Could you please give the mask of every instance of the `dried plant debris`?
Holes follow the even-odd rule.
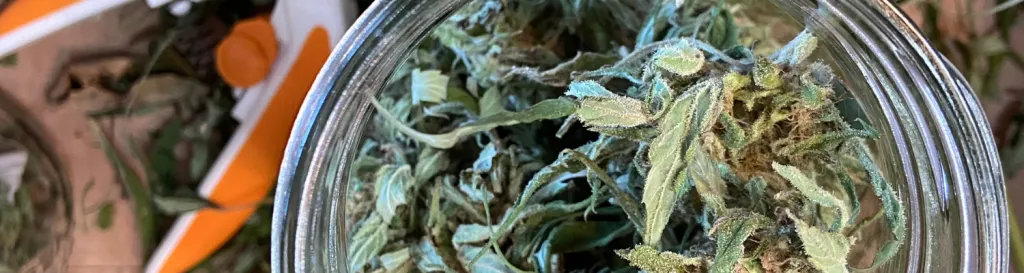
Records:
[[[349,170],[350,196],[346,199],[349,272],[615,272],[643,270],[649,272],[849,272],[847,257],[859,240],[882,241],[871,266],[883,264],[898,252],[906,232],[905,212],[895,190],[885,179],[865,143],[879,135],[864,121],[848,120],[835,106],[842,83],[826,64],[811,61],[818,39],[807,30],[772,54],[758,55],[741,42],[729,8],[716,1],[643,1],[618,0],[594,2],[480,0],[449,18],[418,48],[379,96],[366,94],[378,114]],[[860,214],[861,194],[870,188],[877,195],[888,234],[860,234],[867,217]]]
[[[41,271],[54,270],[50,267],[64,262],[42,262],[46,260],[59,258],[45,255],[53,255],[51,250],[63,246],[70,235],[70,205],[64,182],[51,164],[48,154],[38,146],[38,141],[22,124],[21,117],[8,113],[11,109],[5,108],[8,104],[0,102],[0,272]]]

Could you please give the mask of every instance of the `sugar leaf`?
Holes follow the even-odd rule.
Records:
[[[721,111],[722,81],[708,80],[699,83],[689,89],[679,98],[675,100],[661,122],[660,135],[650,143],[649,156],[651,167],[647,174],[642,201],[646,210],[644,240],[645,245],[657,245],[667,223],[678,197],[677,192],[683,184],[685,176],[679,175],[686,169],[688,162],[692,161],[695,151],[700,148],[698,141],[700,135],[711,127]]]
[[[757,57],[753,73],[754,82],[758,86],[764,89],[769,90],[776,89],[782,86],[784,82],[782,75],[782,69],[763,57]]]
[[[724,198],[727,196],[727,187],[726,183],[721,176],[715,162],[712,161],[702,149],[697,149],[692,153],[696,156],[689,162],[687,171],[693,180],[694,186],[701,198],[708,206],[718,212],[724,211],[726,207]]]
[[[388,112],[375,98],[371,98],[370,102],[378,111],[377,113],[396,126],[398,130],[415,140],[438,149],[448,149],[455,146],[462,138],[502,126],[508,126],[548,119],[565,117],[572,114],[575,110],[575,103],[566,99],[553,99],[542,101],[521,112],[504,112],[485,117],[473,122],[468,123],[448,133],[440,134],[429,134],[420,132],[404,124]]]
[[[689,268],[703,266],[703,259],[696,257],[688,257],[672,252],[660,252],[651,246],[645,245],[640,245],[630,250],[615,250],[616,254],[624,259],[629,261],[631,265],[647,272],[665,273],[674,272],[690,272]]]
[[[849,240],[840,233],[830,233],[809,225],[796,217],[791,217],[796,224],[797,235],[803,243],[805,251],[809,257],[808,261],[817,269],[827,273],[842,273],[849,272],[847,268],[847,256],[851,247]]]
[[[447,99],[447,88],[449,77],[443,74],[438,70],[430,70],[422,71],[419,69],[414,69],[411,75],[411,90],[413,104],[418,105],[424,102],[428,102],[439,103]]]
[[[407,189],[412,185],[413,179],[409,165],[400,166],[388,165],[377,171],[377,180],[375,184],[375,189],[377,193],[376,212],[380,214],[382,220],[386,223],[390,223],[391,219],[395,216],[397,208],[407,202],[406,193]]]
[[[787,180],[804,196],[813,203],[826,207],[838,209],[840,213],[840,219],[849,219],[851,210],[845,202],[824,189],[818,186],[816,182],[808,177],[798,169],[794,167],[773,162],[772,167],[778,174]]]
[[[652,58],[652,62],[658,67],[682,77],[686,77],[694,74],[700,71],[704,67],[705,59],[702,51],[692,46],[688,42],[683,42],[677,45],[668,47],[658,50]]]
[[[569,82],[573,73],[598,69],[606,65],[615,63],[619,58],[618,56],[601,54],[590,52],[580,52],[572,59],[555,67],[545,71],[539,71],[535,68],[514,68],[505,76],[506,81],[511,77],[516,76],[523,77],[532,81],[556,87],[565,87]]]
[[[605,126],[622,127],[633,127],[651,122],[653,118],[642,101],[625,97],[617,96],[612,98],[599,98],[591,97],[583,99],[579,108],[576,112],[577,117],[588,126],[594,126],[601,127]]]
[[[384,248],[387,242],[387,226],[378,214],[371,214],[357,230],[351,239],[349,246],[347,258],[348,258],[348,272],[361,272],[363,267],[370,262],[372,258],[377,257],[378,253]]]
[[[819,40],[808,30],[804,30],[782,48],[772,55],[771,58],[776,64],[794,66],[803,62],[813,53],[817,46]]]
[[[715,236],[716,246],[716,251],[714,261],[709,271],[713,273],[727,273],[732,272],[744,252],[744,243],[747,239],[755,230],[768,227],[772,221],[768,218],[759,214],[746,211],[730,211],[716,222],[714,229],[710,232]]]

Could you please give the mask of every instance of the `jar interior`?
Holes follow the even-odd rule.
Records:
[[[896,191],[901,203],[906,205],[902,212],[911,222],[907,241],[901,245],[895,259],[877,270],[897,272],[910,270],[913,263],[910,242],[917,240],[913,221],[919,221],[917,210],[922,209],[916,200],[919,187],[925,187],[906,175],[903,166],[912,163],[894,139],[894,124],[898,124],[885,101],[880,101],[876,92],[878,88],[865,83],[862,68],[864,61],[850,56],[840,41],[844,34],[836,34],[839,29],[819,26],[832,19],[818,12],[817,4],[806,1],[784,1],[733,0],[722,3],[734,15],[735,26],[739,28],[739,44],[755,45],[752,50],[755,54],[766,56],[780,49],[809,25],[812,33],[821,39],[818,49],[809,59],[823,61],[836,73],[843,86],[834,90],[838,99],[835,103],[845,121],[851,125],[861,120],[871,125],[880,134],[877,139],[865,141],[885,179]],[[361,168],[376,163],[360,161],[361,157],[372,150],[386,154],[390,148],[380,139],[400,136],[399,130],[378,120],[382,118],[374,109],[367,115],[362,115],[365,125],[358,130],[343,128],[346,139],[358,139],[336,154],[356,157],[354,161],[335,156],[334,161],[346,161],[355,176],[342,175],[346,168],[330,168],[332,181],[342,181],[343,188],[333,188],[334,204],[331,218],[342,222],[334,232],[348,241],[341,243],[349,248],[360,245],[351,241],[374,208],[374,185],[365,181],[373,179],[356,177]],[[882,202],[875,195],[869,182],[859,178],[855,181],[859,194],[860,212],[855,222],[863,224],[847,258],[852,268],[870,268],[877,252],[891,239],[890,230],[882,214]],[[377,100],[388,109],[395,109],[410,120],[431,119],[417,114],[426,107],[408,105],[399,109],[394,106],[416,98],[409,94],[409,85],[415,85],[409,75],[423,73],[418,68],[432,68],[423,64],[473,62],[464,56],[443,60],[436,60],[424,50],[445,43],[434,38],[427,38],[432,44],[419,44],[392,75],[392,79],[377,95]],[[472,99],[480,99],[486,91],[484,87],[467,87],[466,79],[445,79],[444,87],[460,89]],[[513,99],[503,102],[510,108],[521,111],[529,108],[518,104]],[[405,162],[424,160],[424,158],[390,158],[382,156],[386,160]],[[435,29],[433,37],[452,35],[444,29]],[[571,58],[576,52],[562,52],[558,58],[564,61]],[[563,143],[559,148],[573,148],[583,143]],[[408,204],[429,205],[429,200],[414,200]],[[560,122],[540,125],[547,129],[556,128]],[[480,10],[482,1],[465,8]],[[460,11],[454,16],[472,16],[472,12]],[[529,181],[532,171],[522,178]],[[517,1],[521,3],[533,3],[538,1]],[[411,143],[409,138],[402,138],[407,143]],[[959,263],[953,259],[950,264]],[[946,204],[955,207],[956,203]]]

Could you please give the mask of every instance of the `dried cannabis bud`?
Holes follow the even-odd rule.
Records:
[[[847,257],[860,236],[859,229],[879,217],[861,216],[860,193],[871,187],[877,196],[890,236],[875,254],[872,268],[894,257],[905,235],[904,211],[895,190],[886,182],[864,143],[878,135],[867,123],[850,120],[834,106],[844,86],[827,65],[809,61],[818,40],[807,30],[770,56],[761,56],[739,43],[741,34],[728,7],[717,1],[648,1],[617,0],[597,2],[480,0],[445,21],[398,72],[379,99],[367,96],[379,113],[349,174],[353,194],[347,201],[349,235],[347,268],[352,272],[610,272],[643,270],[649,272],[849,272]]]

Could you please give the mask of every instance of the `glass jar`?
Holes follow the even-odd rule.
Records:
[[[808,25],[822,41],[819,48],[844,80],[867,120],[882,134],[874,143],[875,155],[884,174],[900,193],[908,220],[908,234],[898,257],[878,270],[885,272],[1006,272],[1008,268],[1008,223],[1002,172],[994,142],[981,107],[966,81],[946,59],[931,47],[907,16],[887,0],[771,0],[775,14],[795,26]],[[380,91],[396,68],[412,50],[433,28],[470,0],[412,0],[408,1],[377,1],[363,14],[336,49],[318,77],[298,116],[281,170],[274,208],[272,251],[274,272],[342,272],[346,270],[346,234],[344,205],[347,187],[347,171],[362,141],[362,130],[373,113],[368,100],[360,97],[357,92]]]

